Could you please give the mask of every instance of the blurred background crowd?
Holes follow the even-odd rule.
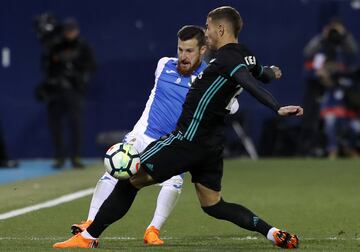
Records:
[[[221,5],[231,5],[238,9],[244,20],[244,29],[239,40],[249,46],[263,65],[275,64],[282,69],[283,78],[267,87],[282,104],[302,104],[306,113],[302,119],[280,119],[273,112],[257,102],[247,94],[239,96],[240,110],[228,119],[227,140],[225,155],[229,157],[248,155],[254,159],[259,157],[288,156],[331,158],[358,158],[360,153],[360,63],[359,59],[360,23],[360,1],[312,0],[195,1],[191,2],[176,0],[170,3],[166,1],[146,2],[136,0],[130,2],[114,1],[100,2],[92,0],[86,1],[16,1],[4,0],[0,9],[0,48],[1,52],[0,81],[0,167],[16,167],[18,163],[12,159],[54,158],[54,168],[61,168],[68,157],[73,167],[83,168],[81,157],[102,157],[105,145],[120,141],[122,136],[130,130],[141,114],[153,84],[154,71],[158,60],[164,56],[176,57],[176,31],[185,24],[204,25],[208,11]]]

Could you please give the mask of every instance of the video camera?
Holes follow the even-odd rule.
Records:
[[[40,41],[44,47],[49,48],[55,45],[61,41],[63,37],[62,33],[63,29],[63,25],[59,24],[58,24],[57,20],[54,15],[48,12],[45,12],[35,17],[33,23],[33,27],[37,37]]]

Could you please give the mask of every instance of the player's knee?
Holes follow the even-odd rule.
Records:
[[[184,180],[183,179],[183,175],[176,175],[165,181],[161,184],[162,186],[167,188],[171,190],[175,190],[179,192],[177,193],[181,193],[181,192],[183,185]]]
[[[201,206],[204,207],[212,206],[218,203],[221,199],[221,193],[218,191],[213,190],[199,183],[195,183],[195,186],[198,198]]]

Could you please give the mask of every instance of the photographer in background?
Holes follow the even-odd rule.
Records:
[[[63,25],[54,25],[55,28],[45,35],[42,40],[43,48],[42,64],[45,75],[45,80],[37,89],[37,98],[47,104],[48,112],[49,124],[54,144],[55,154],[55,159],[54,168],[62,168],[64,164],[66,154],[70,154],[71,161],[74,168],[83,168],[84,166],[80,160],[80,151],[82,130],[81,123],[81,107],[84,94],[90,75],[95,69],[95,62],[90,48],[86,42],[79,36],[80,29],[75,19],[67,18]],[[66,153],[63,135],[63,128],[65,122],[70,128],[71,149],[70,153]]]
[[[350,77],[357,64],[356,56],[358,51],[358,46],[352,35],[346,28],[342,21],[334,18],[329,23],[324,26],[322,33],[314,37],[306,46],[304,50],[304,54],[306,58],[305,69],[307,72],[307,90],[305,96],[304,110],[308,111],[304,117],[302,143],[303,150],[308,150],[317,144],[315,141],[320,140],[316,137],[321,118],[323,121],[323,127],[326,138],[326,153],[330,158],[334,158],[338,157],[340,151],[346,156],[358,156],[354,141],[360,130],[359,111],[348,98],[348,94],[355,90],[358,83],[357,78]]]

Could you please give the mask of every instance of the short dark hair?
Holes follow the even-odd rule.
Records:
[[[238,11],[234,8],[230,6],[224,6],[216,8],[208,13],[208,17],[212,19],[213,20],[218,20],[222,19],[227,21],[231,24],[235,37],[237,38],[243,26],[243,22],[241,17]]]
[[[79,28],[78,22],[74,18],[70,17],[64,20],[63,27],[64,31],[69,31],[78,30]]]
[[[198,42],[198,46],[201,47],[205,45],[206,44],[205,37],[205,33],[203,28],[199,26],[191,25],[185,25],[178,31],[177,36],[181,41],[184,41],[189,40],[195,38]]]

